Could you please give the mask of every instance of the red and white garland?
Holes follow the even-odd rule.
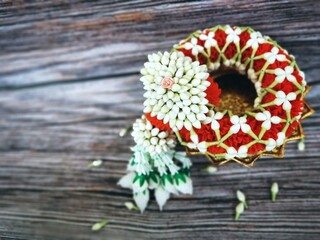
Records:
[[[145,91],[144,116],[134,124],[133,136],[137,145],[133,149],[134,155],[129,164],[128,170],[132,172],[120,181],[121,186],[133,188],[135,201],[143,212],[149,199],[149,189],[156,189],[156,199],[161,209],[171,193],[192,193],[191,179],[189,178],[191,163],[182,153],[178,153],[171,149],[175,144],[176,137],[181,144],[191,149],[222,159],[244,158],[248,156],[269,152],[285,143],[286,138],[291,135],[299,123],[303,109],[303,95],[306,85],[303,72],[300,71],[293,56],[289,54],[270,38],[262,35],[248,27],[231,27],[227,25],[194,32],[186,39],[175,45],[171,53],[155,53],[148,56],[148,60],[141,71]],[[246,74],[256,88],[257,96],[253,110],[237,115],[228,110],[220,112],[214,108],[219,104],[221,91],[209,73],[213,70],[217,71],[222,65],[236,70],[241,74]]]

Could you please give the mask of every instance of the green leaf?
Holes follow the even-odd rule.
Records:
[[[150,172],[149,177],[151,179],[156,183],[158,183],[158,179],[155,173],[154,172]]]
[[[133,184],[134,183],[140,179],[138,178],[140,178],[138,174],[136,174],[133,180]]]
[[[148,159],[149,162],[152,158],[149,152],[144,152],[145,157]]]
[[[94,231],[98,231],[105,227],[109,222],[106,220],[101,220],[101,221],[96,223],[92,225],[91,230]]]
[[[130,161],[131,166],[135,165],[136,164],[135,160],[136,158],[135,153],[134,153],[131,158]]]
[[[173,180],[171,176],[172,175],[166,174],[165,173],[162,177],[162,182],[164,187],[166,183],[166,180],[172,184],[173,184]]]
[[[145,182],[147,177],[144,175],[139,175],[137,174],[133,180],[133,184],[134,183],[137,181],[139,181],[140,188],[141,187],[142,187],[144,183]]]
[[[190,174],[190,168],[181,168],[179,171],[179,173],[184,174],[184,175],[189,176]]]
[[[146,180],[146,177],[143,175],[141,175],[140,178],[140,186],[141,188]]]
[[[179,178],[182,182],[186,183],[187,180],[186,179],[185,175],[183,174],[178,173],[174,175],[174,179],[176,183],[176,185],[179,185]]]
[[[130,164],[131,166],[135,165],[135,155],[133,155],[130,160]]]

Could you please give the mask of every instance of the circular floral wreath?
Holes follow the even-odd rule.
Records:
[[[178,152],[173,149],[177,140],[187,148],[218,159],[232,159],[236,160],[274,151],[278,147],[284,145],[287,139],[297,128],[300,123],[305,103],[303,99],[306,92],[306,84],[303,73],[298,67],[293,56],[268,37],[264,36],[248,27],[231,27],[227,25],[194,32],[187,38],[174,46],[171,52],[158,53],[150,54],[141,72],[145,91],[144,115],[134,123],[132,135],[137,145],[131,149],[135,152],[128,165],[128,173],[118,183],[123,187],[132,188],[134,199],[141,211],[145,209],[149,200],[149,191],[154,190],[157,203],[161,210],[171,194],[192,194],[192,182],[190,176],[191,162],[184,152]],[[222,68],[230,68],[247,77],[254,84],[257,94],[253,109],[238,115],[227,109],[218,112],[217,107],[220,101],[221,89],[210,74]]]
[[[181,68],[182,64],[175,64],[164,61],[166,55],[158,54],[152,56],[142,73],[142,79],[147,90],[145,105],[145,110],[148,120],[155,126],[162,129],[173,129],[183,145],[218,158],[232,159],[236,157],[241,158],[251,155],[256,155],[266,151],[270,151],[284,143],[286,137],[290,136],[297,126],[303,110],[303,95],[306,84],[303,73],[299,69],[292,55],[290,55],[269,37],[265,37],[248,27],[217,26],[210,29],[195,32],[175,46],[173,52],[183,53],[182,59],[191,58],[193,68]],[[230,110],[219,112],[215,111],[215,107],[219,101],[220,89],[206,71],[213,71],[219,69],[221,65],[234,69],[248,77],[254,84],[258,96],[255,100],[255,106],[252,111],[247,111],[240,115],[233,114]],[[173,78],[172,86],[164,87],[162,85],[152,86],[160,82],[166,76],[166,82]],[[169,66],[169,72],[157,71],[156,64]],[[147,78],[151,79],[154,76],[154,82],[148,82]],[[176,54],[170,60],[176,58]]]

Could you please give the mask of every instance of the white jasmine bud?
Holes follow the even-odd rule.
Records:
[[[127,208],[127,210],[128,208],[131,212],[132,210],[139,211],[139,209],[134,203],[130,202],[125,202],[124,204]]]
[[[92,168],[101,166],[103,162],[101,159],[96,159],[98,160],[95,160],[87,166],[89,167],[87,168]]]
[[[153,127],[151,123],[147,120],[144,115],[139,119],[137,119],[133,126],[133,130],[132,135],[137,145],[141,147],[142,146],[144,150],[149,152],[151,155],[158,154],[162,152],[166,152],[172,148],[176,145],[175,137],[172,131],[161,131],[157,128]]]
[[[301,151],[305,151],[305,146],[304,139],[301,139],[298,143],[298,150]]]
[[[207,173],[212,174],[218,171],[219,170],[215,167],[213,166],[209,166],[207,167],[202,169],[201,171]]]
[[[91,230],[94,231],[98,231],[105,227],[108,223],[108,221],[106,220],[101,220],[101,221],[96,223],[91,226]]]
[[[235,211],[235,220],[238,221],[240,217],[240,216],[244,211],[244,204],[241,202],[236,206]]]
[[[277,195],[279,191],[279,187],[277,182],[274,182],[271,187],[271,191],[272,201],[274,202],[276,199]]]
[[[119,135],[120,137],[124,137],[126,135],[127,131],[127,130],[128,129],[124,128],[120,130]]]
[[[238,200],[242,203],[243,203],[245,208],[248,208],[248,206],[246,202],[246,198],[244,193],[241,191],[239,190],[236,192]]]

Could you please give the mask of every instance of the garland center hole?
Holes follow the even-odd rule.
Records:
[[[230,110],[234,114],[239,115],[243,115],[247,111],[251,111],[254,107],[254,101],[257,97],[257,93],[254,84],[248,79],[246,75],[242,75],[236,72],[228,73],[220,75],[215,77],[215,81],[221,89],[221,99],[216,109],[216,110],[221,112],[225,110]]]

